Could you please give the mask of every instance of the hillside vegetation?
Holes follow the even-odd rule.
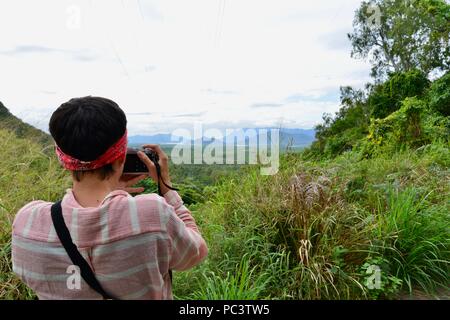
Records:
[[[22,138],[26,138],[32,141],[39,143],[43,145],[49,145],[53,142],[51,136],[44,132],[24,122],[16,117],[5,107],[0,100],[0,129],[11,131],[15,133],[17,137]]]
[[[28,202],[40,199],[51,201],[60,199],[69,185],[69,176],[62,171],[55,155],[49,155],[43,151],[45,147],[27,138],[18,138],[15,133],[0,128],[0,169],[0,299],[24,299],[33,297],[34,293],[30,292],[12,273],[11,258],[11,228],[15,213]]]
[[[355,30],[349,37],[353,46],[352,55],[371,59],[373,82],[362,89],[341,87],[341,109],[334,115],[325,115],[323,123],[316,128],[316,140],[310,148],[298,153],[286,153],[281,156],[279,174],[272,176],[261,176],[258,166],[249,166],[218,175],[220,181],[197,192],[194,176],[180,191],[190,207],[209,246],[209,258],[199,266],[186,272],[174,272],[174,295],[181,299],[395,299],[420,293],[428,297],[449,298],[450,276],[450,82],[448,45],[450,6],[444,0],[414,0],[402,1],[372,0],[363,2],[355,17]],[[42,152],[42,144],[18,136],[10,130],[0,130],[0,247],[0,298],[27,299],[35,296],[12,275],[10,259],[10,235],[12,218],[19,207],[34,199],[56,200],[60,198],[69,184],[68,175],[61,171],[54,155]],[[369,4],[377,4],[388,14],[384,14],[378,30],[364,25]],[[153,184],[144,182],[148,192],[155,189]],[[204,177],[197,177],[201,183],[209,180]],[[208,176],[215,173],[206,166]],[[191,171],[195,176],[202,171]]]
[[[246,173],[227,179],[219,187],[212,189],[207,203],[195,207],[195,214],[210,247],[210,256],[206,263],[193,271],[176,274],[175,293],[180,297],[211,299],[259,299],[263,298],[282,299],[347,299],[392,298],[403,292],[412,293],[414,289],[432,294],[448,288],[450,255],[449,217],[450,207],[449,199],[450,153],[447,145],[437,142],[420,149],[410,149],[366,159],[360,159],[359,153],[349,152],[329,161],[304,160],[301,154],[291,154],[284,156],[280,173],[273,177],[261,177],[257,168],[249,169]],[[367,285],[371,273],[366,271],[371,265],[381,268],[381,287],[371,290]]]

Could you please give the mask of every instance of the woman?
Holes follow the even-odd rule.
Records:
[[[207,255],[208,249],[189,210],[185,207],[178,193],[171,189],[167,155],[156,145],[143,146],[157,153],[161,170],[161,178],[166,184],[161,183],[162,197],[155,194],[140,195],[133,197],[129,193],[141,193],[144,189],[130,187],[146,177],[129,178],[123,175],[127,144],[126,116],[116,103],[108,99],[97,97],[75,98],[61,105],[53,114],[50,120],[49,128],[56,145],[56,152],[62,165],[72,172],[73,187],[67,191],[61,203],[63,221],[66,225],[76,249],[86,261],[104,291],[119,299],[172,299],[171,277],[170,270],[186,270],[200,263]],[[56,232],[52,218],[52,203],[44,201],[33,201],[18,211],[13,224],[12,247],[13,271],[42,299],[101,299],[102,295],[81,279],[78,265],[74,264],[60,241],[60,234]],[[158,181],[155,166],[145,153],[139,151],[138,156],[146,165],[153,180]]]

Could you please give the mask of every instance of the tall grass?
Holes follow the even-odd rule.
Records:
[[[35,297],[34,293],[19,281],[12,272],[11,261],[11,233],[14,216],[18,210],[28,202],[38,199],[52,201],[61,198],[69,184],[69,177],[60,168],[55,157],[49,156],[43,147],[26,139],[17,138],[15,134],[4,130],[0,130],[0,174],[0,299],[30,299]]]
[[[228,271],[225,275],[218,275],[211,271],[202,274],[203,278],[198,291],[196,291],[190,296],[192,299],[205,300],[252,300],[271,297],[263,295],[267,285],[271,279],[271,275],[269,272],[262,270],[258,272],[257,271],[258,266],[250,267],[250,258],[247,253],[238,264],[233,272]],[[204,282],[206,285],[202,285]]]
[[[194,211],[210,247],[210,256],[204,265],[183,275],[176,275],[175,291],[180,298],[189,297],[188,290],[199,292],[198,297],[222,298],[235,287],[230,280],[230,274],[236,274],[236,263],[251,254],[250,268],[255,268],[252,277],[256,277],[259,271],[265,280],[265,289],[259,292],[258,298],[268,297],[286,299],[360,299],[395,298],[404,293],[412,293],[416,287],[431,294],[441,287],[448,291],[449,260],[449,151],[447,145],[436,143],[420,150],[405,150],[396,154],[361,160],[357,153],[349,153],[330,161],[313,162],[302,159],[300,154],[288,154],[282,160],[280,173],[276,176],[264,177],[259,175],[258,168],[248,169],[246,173],[231,177],[223,183],[204,205],[197,206]],[[368,267],[373,265],[381,269],[381,283],[375,288],[368,287]],[[197,280],[187,288],[183,284],[191,275]],[[274,256],[283,262],[274,267]],[[212,288],[216,288],[221,294],[212,295]],[[214,277],[203,276],[214,273]]]
[[[392,273],[398,278],[403,279],[411,292],[414,284],[424,291],[435,290],[441,288],[448,288],[450,271],[450,233],[449,206],[430,205],[427,200],[431,193],[423,195],[421,191],[413,187],[409,187],[402,191],[392,189],[388,190],[387,208],[386,212],[380,212],[379,217],[380,234],[383,238],[380,252],[384,257],[388,257],[391,264]]]

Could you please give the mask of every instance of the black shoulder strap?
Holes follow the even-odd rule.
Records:
[[[56,233],[69,256],[73,264],[78,266],[80,268],[81,276],[90,287],[97,292],[102,295],[104,299],[118,299],[105,291],[100,284],[96,278],[95,275],[89,265],[83,257],[78,250],[76,246],[73,242],[68,229],[64,221],[62,212],[61,201],[57,201],[51,208],[51,215],[52,219],[55,229]]]

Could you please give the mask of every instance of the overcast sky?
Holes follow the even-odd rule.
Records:
[[[124,109],[128,117],[130,134],[148,134],[160,132],[170,132],[176,128],[191,128],[196,120],[216,128],[279,126],[291,128],[310,128],[320,122],[323,113],[337,111],[339,107],[339,85],[349,85],[360,87],[369,80],[370,67],[367,63],[350,58],[351,46],[345,34],[351,31],[354,11],[361,4],[359,0],[162,0],[71,0],[1,0],[0,8],[0,100],[16,115],[46,131],[50,115],[60,104],[72,97],[91,95],[105,96],[114,100]]]

